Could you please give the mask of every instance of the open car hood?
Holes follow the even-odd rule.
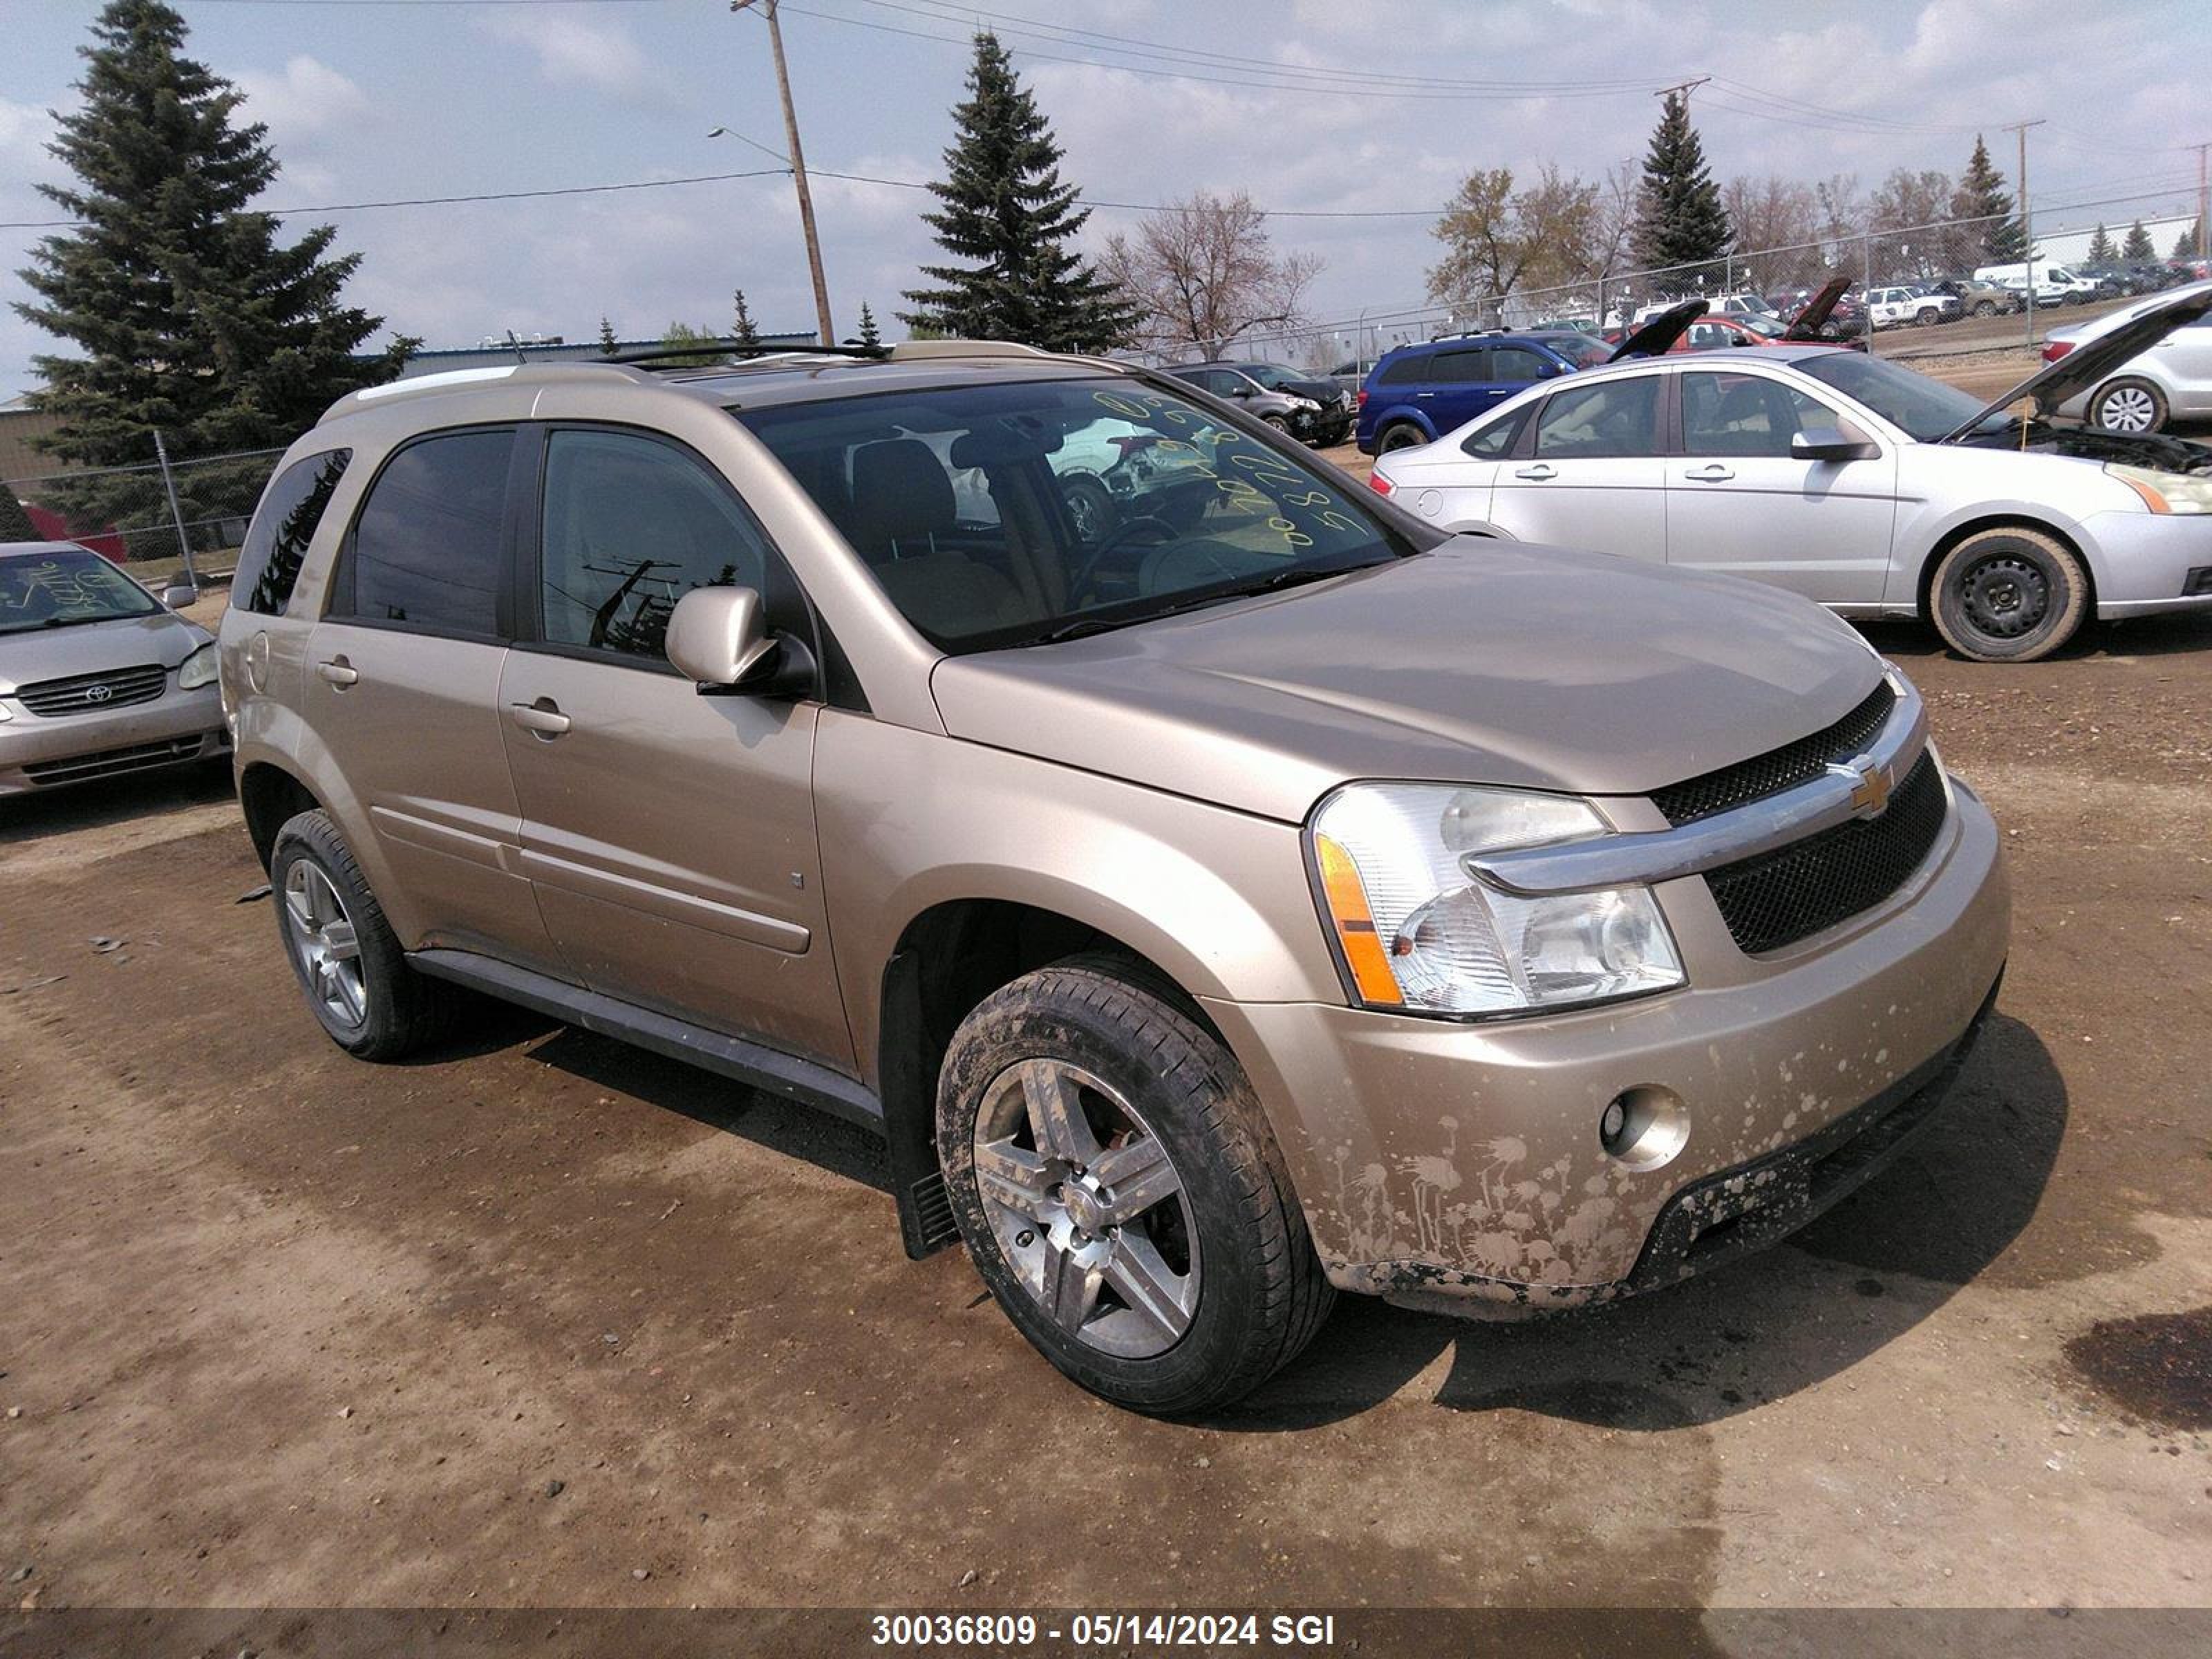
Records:
[[[1617,362],[1638,356],[1663,356],[1681,337],[1692,322],[1705,314],[1710,307],[1705,300],[1696,298],[1667,310],[1625,336],[1607,362]]]
[[[1938,441],[1953,443],[1966,436],[1983,422],[2024,398],[2033,398],[2037,415],[2049,414],[2176,330],[2196,321],[2212,309],[2212,289],[2206,289],[2151,308],[2130,323],[2074,349],[1996,398]]]
[[[1828,321],[1841,298],[1850,287],[1851,279],[1840,274],[1832,274],[1789,323],[1781,337],[1791,341],[1819,341],[1820,331]]]

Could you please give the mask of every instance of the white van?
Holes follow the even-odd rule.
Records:
[[[1979,267],[1974,271],[1975,279],[2024,292],[2033,279],[2038,304],[2083,303],[2104,296],[2104,291],[2095,280],[2077,275],[2066,267],[2039,260]]]

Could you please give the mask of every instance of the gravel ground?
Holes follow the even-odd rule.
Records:
[[[2212,1607],[2212,1044],[2202,992],[2212,970],[2212,621],[2100,628],[2058,660],[2006,671],[1954,661],[1916,627],[1873,630],[1928,692],[1937,743],[2006,825],[2018,900],[2014,954],[1997,1015],[1950,1106],[1911,1155],[1787,1245],[1661,1296],[1522,1328],[1476,1327],[1346,1301],[1304,1360],[1239,1409],[1196,1426],[1139,1420],[1079,1395],[1028,1352],[956,1252],[906,1262],[872,1147],[845,1127],[591,1036],[493,1009],[426,1064],[369,1068],[332,1049],[299,1004],[224,777],[178,775],[0,806],[0,1606],[1197,1605]]]

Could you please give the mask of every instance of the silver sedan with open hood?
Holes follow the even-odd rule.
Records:
[[[2049,418],[2150,343],[2212,312],[2212,290],[2184,295],[2082,344],[1990,404],[1890,362],[1813,344],[1662,357],[1673,337],[1704,308],[1693,301],[1633,337],[1622,349],[1654,354],[1539,386],[1431,444],[1382,457],[1372,486],[1441,529],[1568,546],[1774,582],[1850,617],[1915,616],[1933,623],[1954,648],[1980,661],[2031,660],[2060,649],[2092,613],[2103,620],[2212,607],[2212,448],[2166,436],[2095,430]]]

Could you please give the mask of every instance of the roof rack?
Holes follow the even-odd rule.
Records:
[[[696,340],[680,345],[664,344],[587,361],[621,365],[642,364],[699,356],[757,357],[767,356],[829,356],[879,361],[893,354],[882,346],[798,344],[740,342],[733,339]]]

